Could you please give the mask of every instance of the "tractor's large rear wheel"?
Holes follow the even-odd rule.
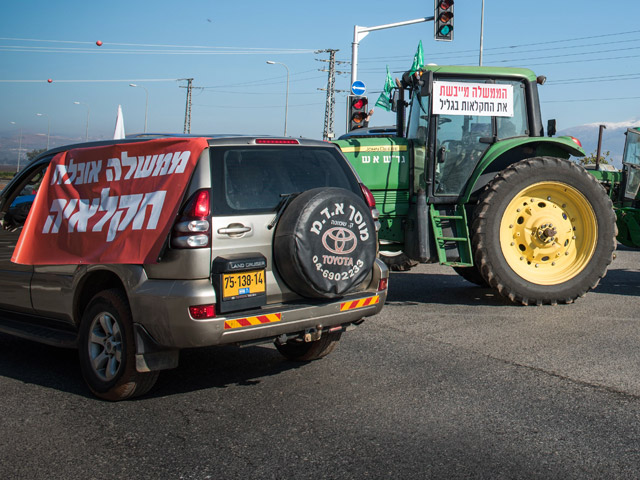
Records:
[[[518,162],[501,172],[486,188],[475,211],[472,227],[475,262],[487,283],[512,301],[526,305],[569,303],[596,287],[612,260],[615,247],[616,226],[612,204],[601,185],[583,169],[572,162],[552,157],[535,157]]]

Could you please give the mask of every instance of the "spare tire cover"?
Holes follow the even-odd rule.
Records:
[[[280,275],[291,290],[303,296],[313,298],[333,298],[341,296],[362,283],[371,271],[376,256],[377,242],[375,227],[369,208],[360,197],[348,190],[330,187],[313,189],[302,193],[293,199],[280,218],[274,237],[274,261]]]

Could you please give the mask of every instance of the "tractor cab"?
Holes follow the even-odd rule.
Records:
[[[579,156],[583,154],[576,146],[580,146],[578,141],[558,143],[545,138],[541,118],[537,87],[546,80],[544,76],[537,77],[531,70],[520,68],[468,67],[428,65],[415,74],[403,76],[403,84],[410,98],[405,133],[406,137],[412,140],[419,160],[421,147],[424,153],[424,176],[417,179],[416,187],[425,189],[432,203],[450,203],[467,198],[487,182],[475,183],[474,171],[487,169],[496,157],[517,146],[534,151],[541,142],[561,150],[560,156],[568,159],[571,154]],[[501,168],[513,161],[502,159]],[[487,173],[495,172],[495,164]],[[401,109],[404,102],[396,102]],[[490,157],[486,163],[481,161]]]

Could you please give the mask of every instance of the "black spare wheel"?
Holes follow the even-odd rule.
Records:
[[[338,188],[318,188],[304,192],[293,199],[280,218],[274,237],[274,262],[281,276],[291,290],[303,296],[311,298],[333,298],[341,296],[363,282],[371,270],[376,256],[376,232],[369,208],[359,196],[347,190]]]

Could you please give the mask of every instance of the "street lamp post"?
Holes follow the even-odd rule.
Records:
[[[132,83],[128,86],[135,87],[139,87],[144,89],[146,93],[145,113],[145,117],[144,132],[145,134],[147,131],[147,123],[148,103],[148,91],[144,86]]]
[[[74,101],[74,104],[79,105],[83,105],[87,107],[87,113],[86,128],[86,132],[85,141],[88,141],[88,134],[89,122],[90,110],[88,105],[84,103],[76,101]]]
[[[284,136],[288,135],[287,134],[287,126],[288,106],[289,84],[289,68],[284,63],[271,61],[267,61],[266,63],[271,65],[278,64],[284,66],[287,72],[286,94],[285,105],[285,113],[284,132]]]
[[[47,117],[48,122],[47,139],[47,150],[49,150],[50,138],[50,119],[48,115],[49,114],[37,113],[36,112],[36,116],[43,116]]]
[[[17,167],[16,172],[19,172],[20,166],[21,153],[22,133],[22,128],[20,128],[19,144],[17,160]],[[16,122],[13,121],[9,122],[14,125],[16,125]]]

